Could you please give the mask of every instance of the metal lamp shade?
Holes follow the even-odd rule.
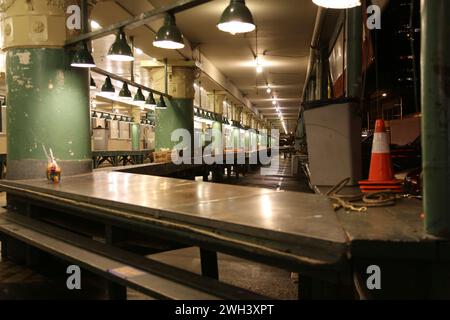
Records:
[[[361,5],[361,1],[359,0],[313,0],[313,4],[314,3],[319,6],[327,8],[336,9],[346,9],[356,7]]]
[[[152,92],[151,91],[145,103],[148,105],[155,107],[156,107],[157,104],[155,100]]]
[[[141,88],[138,88],[137,92],[134,98],[134,101],[137,102],[145,102],[145,97],[142,92]]]
[[[231,0],[229,5],[224,11],[217,26],[221,31],[228,32],[232,34],[243,33],[253,32],[256,28],[252,15],[245,3],[245,0]]]
[[[131,47],[128,44],[125,33],[123,31],[119,31],[119,33],[117,34],[115,42],[111,46],[107,55],[108,58],[115,61],[134,61],[134,58]]]
[[[87,43],[83,41],[78,47],[72,60],[71,65],[72,67],[87,68],[92,68],[96,66],[96,65],[92,56],[87,47]]]
[[[106,77],[105,82],[101,89],[101,92],[106,93],[112,94],[115,93],[115,89],[113,85],[112,84],[110,76]]]
[[[176,25],[175,18],[173,14],[167,14],[163,25],[158,31],[155,37],[153,44],[156,47],[167,49],[181,49],[185,46],[182,33],[181,32]]]
[[[161,96],[156,108],[159,109],[167,109],[167,105],[166,104],[163,96]]]
[[[119,97],[127,99],[131,99],[132,97],[131,91],[130,91],[126,82],[124,82],[121,91],[119,93]]]

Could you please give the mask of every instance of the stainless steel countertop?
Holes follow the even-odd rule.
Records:
[[[255,234],[275,240],[282,238],[293,241],[298,237],[306,237],[344,244],[347,240],[332,208],[327,199],[318,195],[290,192],[279,192],[265,189],[218,184],[117,172],[96,172],[91,174],[63,178],[62,183],[57,185],[42,180],[24,181],[1,181],[0,186],[12,186],[44,192],[77,200],[101,205],[155,215],[159,217],[221,229],[224,228],[250,235]]]

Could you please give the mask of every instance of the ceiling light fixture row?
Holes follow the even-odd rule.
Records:
[[[223,13],[217,26],[219,30],[233,34],[250,32],[256,29],[251,12],[245,4],[245,0],[231,0],[229,5]],[[155,36],[153,43],[155,47],[174,50],[181,49],[185,47],[183,35],[176,24],[175,14],[169,12],[165,14],[163,26],[158,31]],[[118,32],[115,40],[108,52],[107,58],[114,61],[120,61],[125,62],[130,61],[134,61],[134,55],[122,27]],[[86,41],[82,41],[78,46],[71,64],[74,67],[90,68],[95,67],[95,63],[91,53],[88,49]],[[95,27],[100,27],[99,23],[95,23]],[[91,25],[95,22],[92,20]]]
[[[162,95],[161,94],[160,99],[157,103],[154,97],[153,92],[150,92],[147,99],[145,97],[143,93],[141,88],[138,88],[137,92],[133,98],[131,93],[126,82],[124,82],[118,96],[123,99],[128,100],[132,100],[137,103],[142,103],[156,108],[157,109],[166,109],[167,105]],[[107,76],[104,84],[101,89],[101,92],[108,95],[115,95],[115,89],[109,76]]]

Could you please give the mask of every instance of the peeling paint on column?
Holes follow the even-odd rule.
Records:
[[[19,52],[21,53],[17,53],[17,55],[19,59],[19,63],[23,65],[27,65],[30,64],[30,53],[28,52]]]
[[[8,102],[8,161],[37,160],[47,160],[41,146],[52,148],[56,158],[62,161],[91,161],[90,117],[89,104],[89,75],[87,69],[71,68],[65,50],[61,48],[17,48],[8,50],[6,64],[7,68],[6,75]]]

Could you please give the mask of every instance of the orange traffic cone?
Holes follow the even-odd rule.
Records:
[[[371,162],[369,178],[368,180],[359,182],[361,190],[366,193],[384,190],[389,190],[397,192],[402,192],[402,180],[395,179],[393,167],[390,153],[389,140],[386,130],[384,120],[377,120],[376,125],[373,142]]]

